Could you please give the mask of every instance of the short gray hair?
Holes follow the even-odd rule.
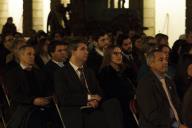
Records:
[[[19,56],[24,53],[27,48],[33,48],[33,49],[35,48],[31,45],[25,45],[21,46],[18,50],[18,54]]]
[[[146,60],[148,66],[150,66],[151,61],[155,58],[155,53],[160,52],[162,52],[160,49],[156,48],[147,53]]]

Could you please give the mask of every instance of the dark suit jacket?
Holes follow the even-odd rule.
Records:
[[[9,50],[5,48],[3,44],[0,44],[0,70],[4,70],[2,71],[6,70],[4,69],[6,65],[6,56],[11,52]],[[4,73],[4,72],[3,71],[3,73]]]
[[[52,95],[54,92],[54,75],[55,71],[61,69],[61,67],[60,67],[55,63],[51,60],[43,67],[43,69],[47,77],[48,83],[47,87],[48,86],[49,93]]]
[[[25,72],[20,66],[21,65],[16,65],[18,66],[8,72],[6,76],[6,81],[5,83],[8,88],[8,89],[12,103],[12,108],[14,112],[12,117],[8,126],[10,128],[20,128],[23,121],[27,116],[28,118],[28,113],[36,108],[33,104],[33,100],[37,97],[43,97],[47,96],[46,93],[48,91],[46,91],[44,86],[46,86],[46,80],[43,73],[39,70],[34,68],[32,69],[31,74],[33,74],[34,77],[33,78],[31,77],[33,84],[29,83],[32,81],[29,81]]]
[[[151,71],[149,71],[147,75],[146,75],[139,81],[137,90],[136,94],[138,105],[138,106],[140,113],[140,124],[142,128],[170,128],[173,122],[172,118],[171,120],[170,106],[167,98],[161,83],[160,81],[155,74]],[[180,106],[179,99],[176,93],[175,85],[174,84],[168,77],[165,78],[167,86],[172,102],[178,113],[179,115],[180,113]]]
[[[101,69],[101,71],[98,76],[99,76],[99,81],[104,94],[104,98],[108,99],[115,98],[119,100],[123,114],[124,120],[124,124],[126,127],[127,128],[137,128],[137,127],[133,118],[132,115],[131,111],[129,109],[129,103],[131,99],[133,99],[135,92],[135,91],[133,88],[132,82],[130,80],[123,72],[117,72],[110,64],[109,66],[105,66],[105,67]]]
[[[60,69],[60,67],[55,63],[51,60],[49,61],[48,62],[45,66],[44,69],[50,73],[52,74],[53,77],[54,75],[54,73],[55,71]]]
[[[102,65],[103,57],[97,53],[95,49],[91,50],[93,51],[90,51],[87,62],[87,66],[92,69],[95,73],[97,76],[97,74],[100,69],[101,63]]]
[[[192,128],[192,87],[191,85],[185,94],[183,101],[182,116],[184,123],[187,124],[189,128]]]
[[[35,58],[35,62],[38,67],[42,69],[45,65],[41,57],[39,56],[41,55],[37,55]]]
[[[81,128],[83,124],[83,117],[80,108],[81,106],[85,106],[87,103],[87,91],[85,87],[85,85],[82,85],[76,73],[70,64],[65,64],[67,65],[63,68],[55,72],[55,91],[58,98],[58,102],[59,102],[62,113],[66,126],[66,127],[71,128]],[[97,94],[101,95],[101,91],[99,87],[96,79],[92,71],[86,68],[84,68],[84,73],[90,90],[92,94]]]
[[[113,67],[109,65],[101,69],[101,72],[99,74],[99,80],[101,87],[103,90],[104,94],[107,99],[110,98],[117,98],[121,101],[127,104],[128,105],[129,100],[133,98],[134,94],[134,92],[131,84],[127,77],[121,72],[117,72]]]

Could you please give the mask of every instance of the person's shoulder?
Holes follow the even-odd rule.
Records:
[[[70,68],[73,68],[71,67],[70,66],[68,63],[62,67],[55,69],[55,73],[64,73],[64,74],[68,72],[69,72]]]
[[[89,52],[89,56],[91,56],[97,54],[95,48],[91,49]]]
[[[156,77],[154,73],[151,72],[153,71],[148,71],[138,82],[138,86],[142,85],[147,84],[148,85],[154,83],[152,82],[156,80]],[[147,85],[145,85],[145,86],[146,86]]]
[[[46,68],[50,68],[56,65],[52,60],[49,60],[45,65],[44,67]]]
[[[108,74],[114,73],[114,69],[109,65],[105,66],[100,70],[101,75],[102,73],[107,74],[110,73]]]
[[[18,77],[20,75],[16,75],[21,71],[21,67],[18,65],[17,65],[13,68],[12,68],[5,73],[6,77],[10,77],[13,76]]]

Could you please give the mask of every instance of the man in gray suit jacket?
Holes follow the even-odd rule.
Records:
[[[140,111],[140,126],[143,128],[187,128],[185,125],[181,124],[180,115],[180,109],[179,111],[180,106],[178,98],[176,92],[174,84],[165,74],[167,69],[168,63],[164,54],[159,50],[156,49],[152,51],[147,55],[147,63],[150,69],[150,71],[138,82],[138,86],[136,94],[138,105],[138,107]]]

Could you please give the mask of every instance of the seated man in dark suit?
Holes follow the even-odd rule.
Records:
[[[95,72],[96,76],[98,72],[102,63],[103,59],[103,53],[104,55],[103,51],[107,46],[108,48],[109,43],[108,36],[106,32],[99,32],[93,36],[93,40],[95,41],[95,47],[90,51],[87,62],[87,66],[92,69]]]
[[[68,58],[68,55],[67,50],[68,44],[66,43],[62,43],[59,41],[53,41],[50,46],[49,45],[48,51],[51,57],[51,60],[43,67],[45,68],[43,68],[48,78],[48,82],[50,90],[51,95],[53,94],[54,88],[53,84],[54,84],[53,80],[54,74],[55,71],[61,69],[63,66],[64,68],[64,62],[65,64]]]
[[[180,115],[181,114],[179,109],[180,109],[179,99],[176,93],[175,86],[174,84],[165,73],[166,73],[167,68],[168,64],[166,57],[164,53],[157,49],[156,51],[156,49],[152,51],[147,55],[147,63],[150,69],[150,71],[138,82],[138,86],[136,94],[138,105],[138,107],[140,111],[140,126],[143,128],[187,128],[185,125],[181,124]]]
[[[13,113],[10,120],[9,120],[7,128],[48,128],[47,123],[54,120],[54,128],[58,128],[60,126],[56,126],[61,122],[55,120],[55,112],[50,109],[50,102],[51,96],[47,95],[46,84],[46,79],[44,73],[38,69],[34,67],[35,51],[33,47],[28,45],[23,45],[25,46],[20,47],[18,51],[18,55],[19,63],[15,68],[10,70],[7,74],[6,78],[6,82],[12,103],[11,104],[13,111]]]
[[[122,128],[122,117],[119,104],[117,100],[103,101],[101,96],[102,94],[97,81],[93,72],[84,66],[88,56],[87,46],[84,41],[80,40],[75,40],[69,44],[69,49],[70,59],[68,64],[61,70],[55,71],[55,91],[60,105],[62,116],[63,114],[64,121],[67,128]]]

